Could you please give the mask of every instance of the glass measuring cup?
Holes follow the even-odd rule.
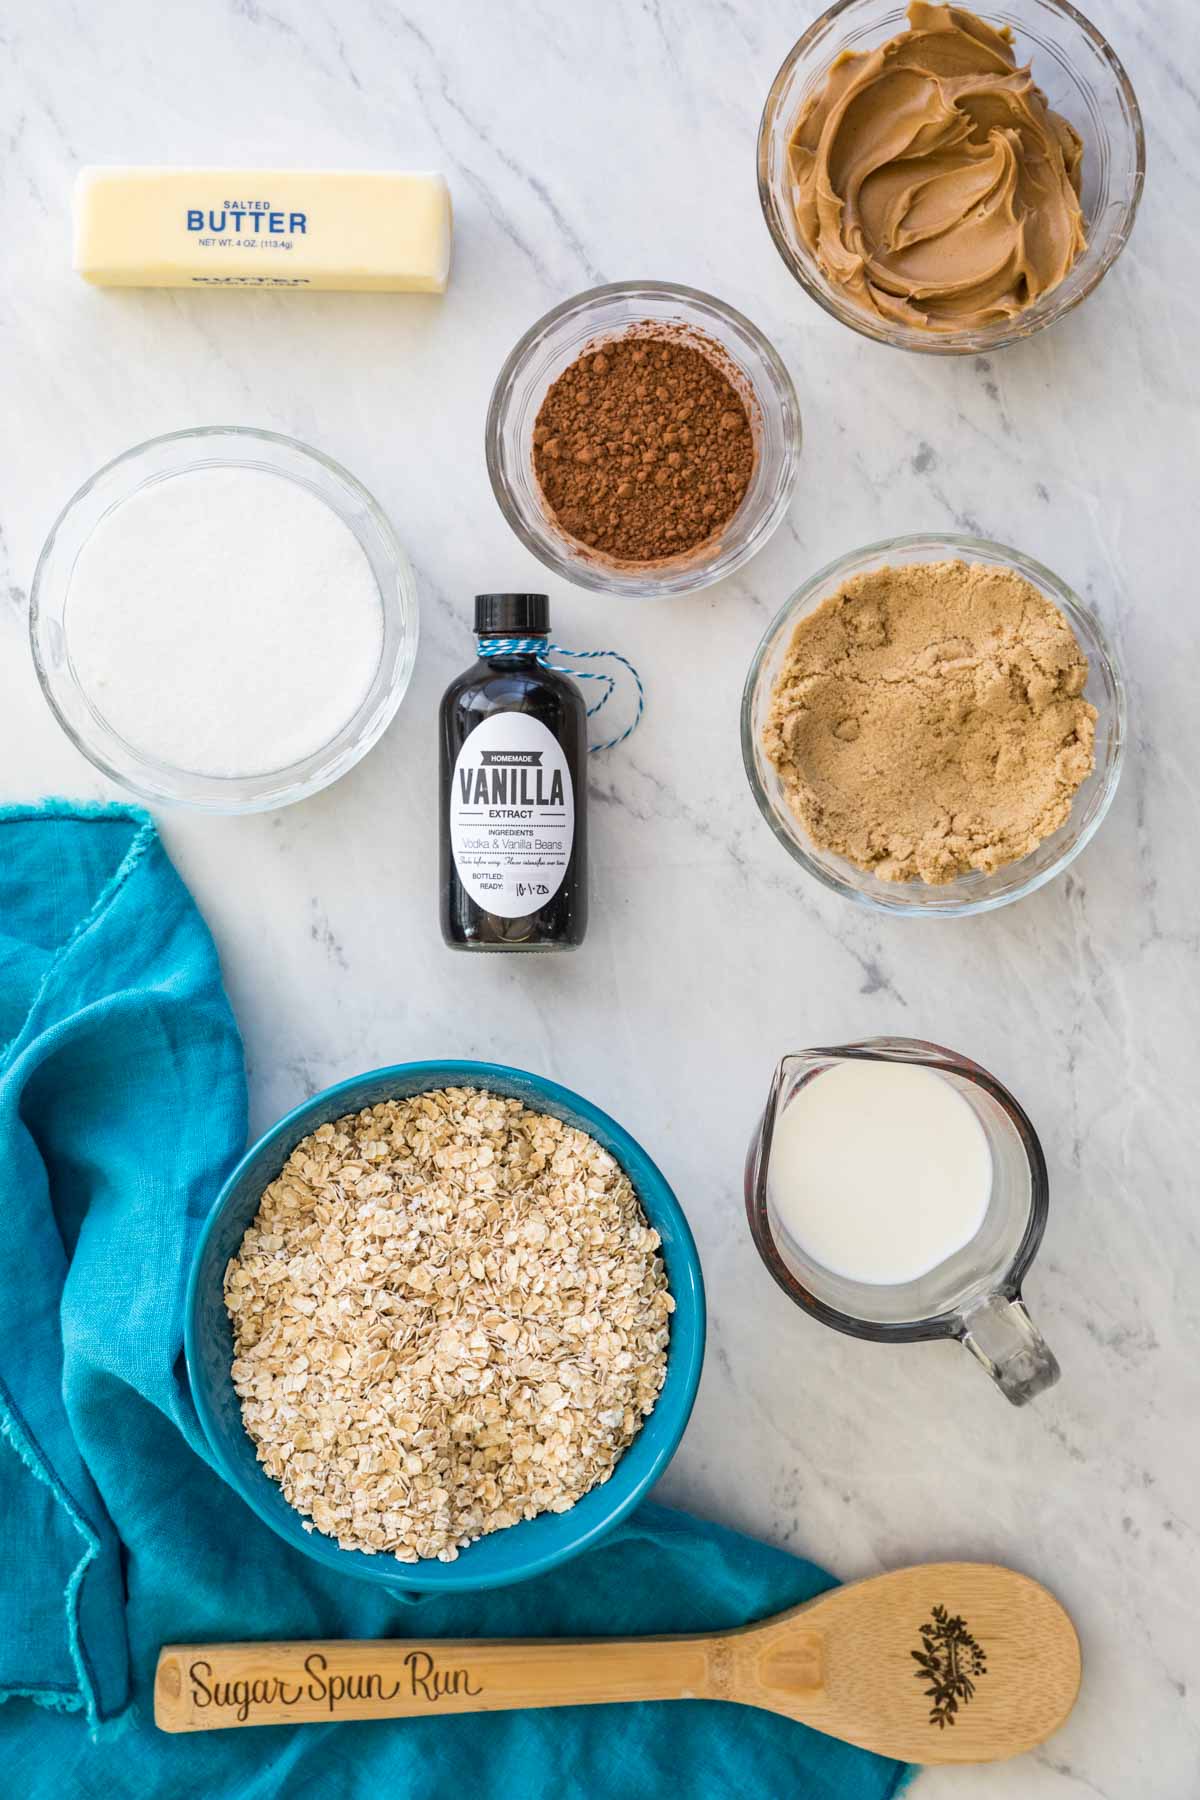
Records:
[[[1011,1094],[979,1065],[933,1043],[903,1038],[881,1038],[784,1056],[778,1066],[747,1161],[745,1192],[751,1234],[767,1268],[789,1296],[827,1325],[857,1337],[888,1343],[950,1337],[965,1344],[1012,1403],[1022,1405],[1058,1380],[1059,1364],[1025,1311],[1020,1284],[1040,1245],[1048,1210],[1048,1182],[1044,1155],[1031,1122]],[[775,1124],[800,1087],[840,1063],[863,1060],[912,1064],[938,1072],[970,1105],[986,1135],[992,1159],[991,1191],[984,1220],[972,1240],[920,1278],[895,1285],[867,1283],[842,1277],[811,1259],[787,1233],[770,1196],[769,1171]]]

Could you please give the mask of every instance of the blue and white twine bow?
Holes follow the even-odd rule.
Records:
[[[614,650],[575,651],[549,642],[548,637],[513,637],[489,636],[478,639],[478,655],[485,659],[509,655],[532,655],[540,665],[550,670],[570,675],[579,680],[596,680],[606,684],[604,693],[587,709],[589,717],[599,713],[616,692],[617,678],[605,672],[573,669],[551,662],[550,655],[563,655],[577,660],[608,658],[620,663],[631,675],[637,690],[635,717],[625,730],[604,742],[589,745],[589,752],[593,754],[614,748],[630,736],[642,718],[645,700],[643,684],[637,670],[624,656]]]

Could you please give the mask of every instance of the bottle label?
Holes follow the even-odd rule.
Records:
[[[518,918],[537,912],[558,892],[566,874],[574,839],[574,798],[570,772],[561,744],[541,722],[520,712],[505,712],[484,719],[466,738],[454,767],[450,803],[450,842],[455,867],[464,889],[481,908],[503,918]]]

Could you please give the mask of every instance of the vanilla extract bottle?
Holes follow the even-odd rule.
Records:
[[[440,706],[440,852],[442,933],[447,945],[460,950],[541,952],[573,949],[583,941],[587,920],[587,712],[580,689],[569,676],[544,664],[549,645],[549,601],[545,594],[496,593],[475,597],[476,662],[449,685]]]

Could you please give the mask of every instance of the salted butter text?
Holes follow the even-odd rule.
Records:
[[[307,216],[305,212],[272,209],[267,202],[255,201],[242,202],[225,200],[220,209],[186,208],[186,227],[189,232],[209,232],[214,234],[249,235],[304,235],[307,231]]]

